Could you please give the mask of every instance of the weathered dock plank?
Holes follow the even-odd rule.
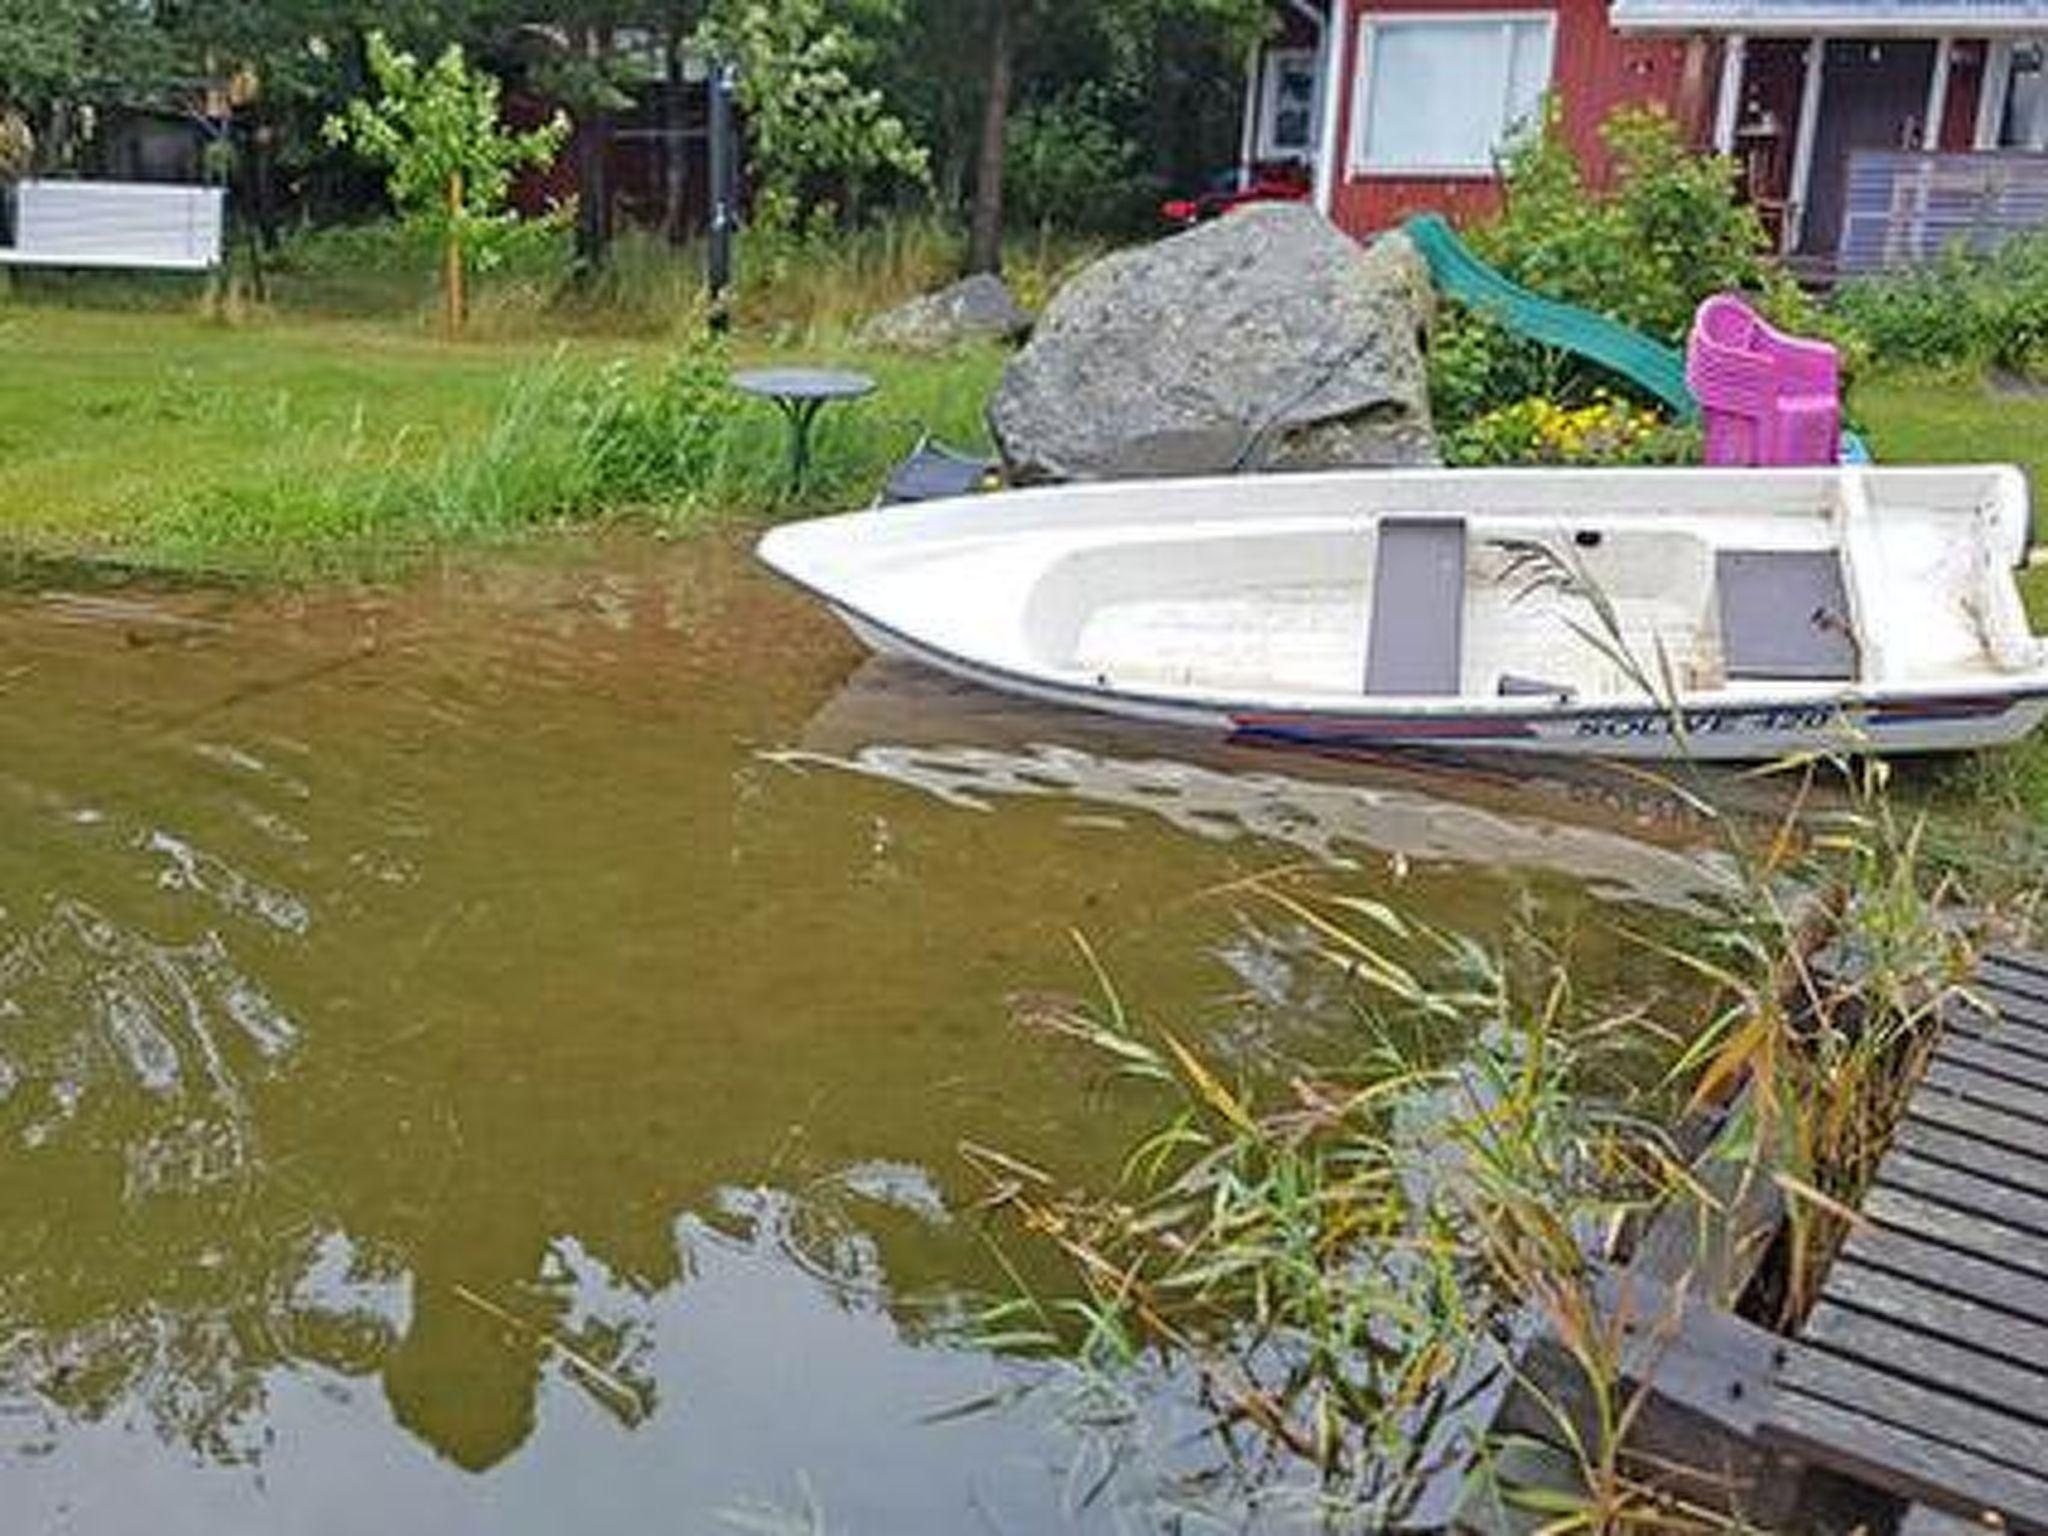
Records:
[[[1786,1347],[1759,1433],[1773,1447],[1915,1501],[1921,1528],[1939,1529],[1940,1517],[1991,1517],[2006,1531],[2048,1533],[2048,958],[2002,952],[1984,960],[1970,990],[1985,1006],[1962,1002],[1944,1011],[1942,1033],[1862,1207],[1863,1222],[1847,1239],[1800,1339]]]
[[[1988,1016],[1975,1007],[1956,1006],[1943,1017],[1944,1038],[1980,1040],[1996,1045],[2001,1050],[2033,1060],[2048,1061],[2048,1031],[2016,1028],[1995,1015]]]
[[[1931,1091],[1944,1093],[1995,1109],[2002,1113],[2031,1121],[2039,1128],[2038,1134],[2048,1135],[2048,1093],[2028,1088],[1937,1057],[1929,1066],[1920,1091],[1922,1097]]]
[[[1863,1205],[1865,1217],[1901,1231],[1920,1234],[1966,1253],[2016,1268],[2025,1273],[2048,1275],[2048,1240],[2008,1229],[1974,1214],[1958,1211],[1882,1186],[1872,1192]]]
[[[2030,1413],[2039,1414],[2048,1402],[2048,1382],[2037,1374],[1938,1337],[1917,1335],[1886,1320],[1828,1302],[1819,1306],[1808,1323],[1807,1338],[1834,1353],[1884,1371],[1899,1363],[1918,1377],[1942,1388],[1972,1394],[1988,1392],[2003,1396]]]
[[[1897,1190],[1937,1202],[1956,1210],[1969,1212],[2017,1231],[2048,1237],[2048,1199],[2001,1182],[1940,1163],[1929,1161],[1905,1151],[1895,1151],[1886,1161],[1880,1175],[1880,1187]]]
[[[1967,1170],[2038,1195],[2048,1196],[2048,1157],[2034,1157],[1950,1130],[1940,1125],[1909,1118],[1898,1127],[1893,1144],[1902,1151]]]
[[[1949,1062],[2028,1087],[2048,1091],[2048,1054],[2037,1055],[2011,1049],[2008,1038],[1975,1036],[1952,1033],[1945,1037],[1936,1052],[1936,1059]]]
[[[2034,1481],[2029,1504],[2048,1520],[2048,1480],[2040,1477],[2041,1457],[2048,1449],[2048,1429],[1968,1398],[1958,1397],[1899,1374],[1895,1368],[1866,1365],[1805,1342],[1788,1350],[1778,1376],[1779,1397],[1770,1410],[1772,1423],[1781,1422],[1791,1399],[1801,1397],[1855,1409],[1874,1424],[1884,1423],[1969,1452],[1974,1458],[2003,1466]]]
[[[1969,1296],[2027,1318],[2048,1318],[2048,1278],[1965,1252],[1919,1234],[1873,1226],[1851,1236],[1843,1257],[1892,1272],[1915,1276],[1927,1284],[1960,1295]]]
[[[1846,1261],[1804,1337],[1957,1394],[2048,1423],[2048,1375],[2026,1361],[2048,1360],[2048,1327],[1897,1276]],[[1858,1347],[1843,1347],[1852,1338]]]
[[[1788,1349],[1764,1432],[1774,1443],[1819,1464],[1830,1465],[1897,1494],[1963,1513],[1996,1510],[2012,1529],[2048,1532],[2048,1481],[2039,1470],[2048,1451],[2048,1430],[1903,1378],[1888,1369],[1873,1368],[1804,1343]]]

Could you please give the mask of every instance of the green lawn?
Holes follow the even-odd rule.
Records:
[[[509,534],[528,524],[630,510],[662,520],[713,510],[781,511],[784,429],[770,407],[715,389],[703,405],[716,441],[701,485],[680,484],[627,510],[605,500],[614,465],[591,452],[590,413],[624,406],[645,421],[627,447],[645,452],[669,425],[655,408],[679,343],[612,338],[446,342],[412,321],[269,318],[233,325],[179,310],[109,312],[54,305],[0,304],[0,337],[12,366],[0,374],[0,545],[34,554],[132,559],[177,568],[271,571],[345,567],[355,558],[457,537]],[[828,340],[778,353],[756,347],[702,355],[701,366],[716,381],[731,362],[802,359],[854,363],[882,384],[873,401],[828,412],[820,428],[818,473],[808,506],[858,504],[925,427],[968,445],[983,441],[980,413],[1000,362],[987,352],[934,362],[861,354]]]
[[[545,355],[541,348],[447,346],[412,332],[361,324],[285,324],[233,327],[180,313],[107,313],[63,308],[0,308],[0,339],[14,365],[0,375],[0,526],[11,540],[44,548],[92,550],[125,544],[173,502],[266,480],[319,480],[368,462],[427,457],[487,423],[513,372]]]

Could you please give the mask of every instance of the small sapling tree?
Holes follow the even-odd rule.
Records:
[[[355,99],[323,125],[326,138],[386,167],[388,192],[405,225],[436,237],[443,251],[445,319],[451,334],[463,324],[465,268],[487,269],[500,258],[518,220],[507,204],[513,174],[522,167],[546,162],[558,152],[569,130],[562,115],[535,130],[515,131],[500,119],[498,80],[487,73],[470,69],[461,46],[451,45],[426,67],[373,30],[366,38],[368,64],[380,92],[375,100]]]

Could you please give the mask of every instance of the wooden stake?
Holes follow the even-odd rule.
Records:
[[[452,337],[461,331],[465,312],[464,267],[460,228],[463,200],[463,181],[460,171],[451,174],[448,192],[448,209],[450,221],[445,248],[445,317],[447,332]]]

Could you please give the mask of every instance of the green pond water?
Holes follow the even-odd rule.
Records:
[[[1081,1508],[1088,1447],[1044,1395],[963,1417],[945,1411],[1029,1379],[1032,1367],[975,1352],[950,1324],[1001,1278],[974,1206],[984,1187],[959,1150],[973,1140],[1103,1184],[1158,1106],[1018,1018],[1020,996],[1091,990],[1073,935],[1085,933],[1124,994],[1248,1073],[1341,1048],[1352,1018],[1342,988],[1275,908],[1232,882],[1303,863],[1439,921],[1496,934],[1520,910],[1594,930],[1624,910],[1683,911],[1712,875],[1667,807],[1607,784],[1295,762],[1039,715],[867,661],[827,617],[759,573],[733,542],[542,550],[468,561],[385,590],[254,594],[24,580],[0,593],[0,1532],[638,1532],[789,1528],[892,1533],[1147,1528],[1146,1489],[1119,1484]]]

